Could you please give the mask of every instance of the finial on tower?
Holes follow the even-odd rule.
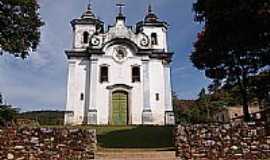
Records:
[[[87,6],[87,10],[85,11],[81,17],[82,18],[90,18],[95,19],[96,18],[92,10],[92,4],[91,6],[92,3],[91,2],[93,1],[89,0],[89,2]]]
[[[123,3],[117,3],[116,6],[119,7],[119,12],[118,16],[123,17],[123,7],[125,7],[125,4]]]
[[[150,3],[148,7],[148,12],[146,16],[145,17],[145,22],[157,22],[158,18],[154,13],[152,7],[152,6]]]
[[[93,1],[89,0],[89,1],[87,9],[90,10],[91,10],[91,2]]]
[[[152,6],[153,5],[149,4],[148,9],[148,14],[151,13],[152,13]]]

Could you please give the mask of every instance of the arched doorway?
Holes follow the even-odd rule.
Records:
[[[116,91],[112,93],[112,119],[111,124],[114,125],[127,125],[128,123],[128,93],[123,91]]]

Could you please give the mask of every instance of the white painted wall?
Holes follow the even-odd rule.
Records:
[[[127,48],[128,54],[127,58],[124,62],[120,63],[117,62],[112,58],[113,48],[119,46],[117,45],[108,48],[105,55],[104,56],[99,58],[98,61],[98,75],[100,75],[100,66],[104,65],[108,65],[109,67],[109,82],[106,82],[100,83],[98,79],[97,86],[97,103],[98,119],[98,123],[101,124],[108,124],[109,118],[109,101],[110,99],[109,94],[109,90],[105,87],[110,86],[116,84],[125,84],[134,88],[131,89],[131,96],[132,102],[130,107],[132,115],[132,120],[131,120],[133,124],[141,124],[141,116],[143,107],[142,90],[142,81],[140,82],[132,83],[131,69],[133,65],[140,66],[142,65],[141,58],[139,57],[135,57],[131,50]],[[142,77],[142,67],[141,69],[141,79]]]
[[[149,63],[149,74],[150,82],[150,105],[152,110],[153,116],[153,123],[156,124],[160,124],[160,125],[164,124],[164,120],[165,106],[164,104],[165,100],[164,92],[165,94],[164,85],[164,77],[163,66],[161,60],[151,60]],[[156,100],[156,94],[159,94],[159,100]]]
[[[143,33],[145,33],[150,39],[152,33],[156,33],[157,35],[158,44],[156,45],[151,45],[151,48],[154,49],[163,49],[167,52],[168,51],[167,42],[167,32],[165,28],[163,27],[156,27],[148,26],[144,26],[143,29]],[[151,43],[151,38],[150,41]]]
[[[83,41],[83,34],[85,31],[89,33],[89,37],[91,37],[96,30],[96,27],[93,25],[76,25],[74,29],[74,34],[73,32],[74,36],[73,43],[73,48],[85,48],[89,46],[89,44],[84,44]]]
[[[127,56],[121,63],[115,59],[115,48],[120,47],[117,43],[111,46],[109,44],[103,48],[106,55],[97,55],[93,54],[89,59],[81,58],[73,58],[69,59],[69,72],[67,90],[67,95],[66,110],[75,112],[72,120],[73,124],[82,124],[84,119],[87,114],[89,109],[97,109],[97,124],[102,125],[106,125],[109,123],[110,111],[110,92],[106,87],[117,84],[124,84],[132,87],[129,97],[131,99],[130,104],[131,120],[132,124],[142,124],[142,115],[144,107],[144,100],[143,63],[143,59],[149,59],[149,95],[150,108],[152,112],[153,118],[152,124],[159,125],[164,125],[165,115],[165,111],[172,111],[171,103],[168,103],[168,99],[171,100],[171,95],[167,94],[172,90],[165,92],[166,87],[171,87],[169,81],[170,68],[165,69],[165,67],[161,60],[155,59],[151,59],[147,56],[136,55],[134,50],[132,50],[128,43],[126,45],[120,44],[127,50]],[[137,35],[125,26],[124,21],[117,21],[114,28],[112,28],[107,32],[96,36],[103,41],[98,47],[115,38],[128,38],[140,47],[144,49],[148,48],[161,50],[168,51],[167,42],[167,30],[163,27],[159,27],[143,26],[143,33],[150,38],[152,33],[157,33],[158,43],[157,45],[141,46],[141,41],[144,35],[140,33]],[[90,36],[96,31],[94,25],[75,25],[73,47],[74,52],[80,50],[83,52],[89,44],[83,44],[83,35],[84,31],[89,32]],[[100,83],[100,67],[104,65],[109,66],[109,82]],[[141,81],[139,82],[132,83],[132,66],[140,66]],[[82,101],[80,98],[82,92],[85,98]],[[159,94],[159,100],[156,100],[156,94]],[[65,122],[71,121],[69,120],[66,115]],[[90,90],[90,95],[86,92]],[[86,76],[90,73],[89,77]]]
[[[84,114],[85,95],[86,77],[87,60],[77,59],[70,59],[69,62],[69,72],[67,90],[67,97],[66,110],[69,111],[73,111],[74,113],[73,123],[76,124],[80,124],[83,122]],[[84,96],[84,100],[79,99],[81,98],[81,92]]]

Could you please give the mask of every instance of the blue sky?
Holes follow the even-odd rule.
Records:
[[[43,20],[46,24],[42,29],[42,33],[41,42],[38,50],[25,60],[17,59],[6,54],[0,57],[0,91],[4,94],[5,100],[9,103],[21,108],[23,111],[32,110],[42,110],[46,109],[57,110],[63,110],[65,105],[67,74],[67,60],[63,50],[71,48],[72,33],[71,27],[69,22],[74,18],[79,17],[86,8],[89,0],[38,0],[40,7],[40,13]],[[173,89],[181,99],[195,99],[200,89],[207,86],[210,81],[205,78],[204,74],[193,67],[189,59],[189,55],[192,50],[192,45],[196,38],[197,32],[201,30],[201,26],[193,21],[192,4],[193,0],[126,0],[126,6],[124,10],[129,25],[135,25],[138,21],[143,19],[149,3],[153,5],[154,12],[158,15],[160,19],[167,21],[170,25],[169,34],[168,38],[169,42],[170,50],[175,53],[172,65],[172,77]],[[115,7],[116,1],[110,0],[93,0],[92,7],[96,15],[104,21],[106,26],[114,23],[117,12],[117,8]]]

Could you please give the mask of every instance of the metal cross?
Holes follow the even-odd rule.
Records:
[[[125,8],[125,4],[123,3],[117,3],[116,6],[119,7],[119,15],[122,15],[123,9],[124,6]]]

